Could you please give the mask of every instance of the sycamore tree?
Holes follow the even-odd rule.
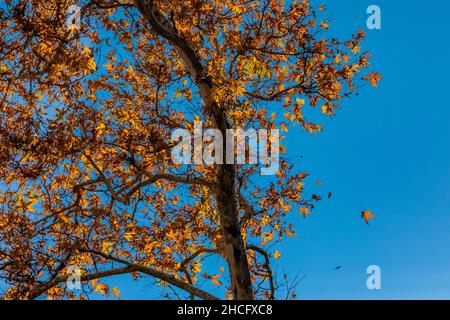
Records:
[[[83,299],[93,292],[118,295],[120,288],[109,288],[105,282],[108,277],[130,273],[130,281],[145,277],[154,279],[164,288],[171,288],[193,299],[277,299],[277,275],[271,269],[272,259],[280,256],[272,245],[294,234],[295,230],[288,220],[288,215],[308,215],[321,196],[304,194],[306,173],[282,156],[276,175],[260,178],[261,164],[177,164],[170,154],[179,142],[171,136],[176,129],[192,130],[195,120],[225,135],[232,128],[279,129],[285,133],[291,124],[313,134],[322,129],[317,119],[323,116],[333,116],[342,100],[356,93],[358,88],[368,82],[375,86],[380,77],[376,72],[360,72],[368,66],[369,54],[361,51],[362,30],[344,41],[329,36],[325,7],[313,8],[308,0],[281,1],[277,0],[95,0],[5,0],[0,3],[0,274],[4,299],[66,298]],[[75,267],[79,269],[83,291],[69,290],[67,283]],[[202,271],[202,260],[213,255],[225,262]],[[220,297],[211,293],[210,286],[222,286]],[[287,152],[281,143],[280,154]],[[310,117],[303,112],[311,108]]]

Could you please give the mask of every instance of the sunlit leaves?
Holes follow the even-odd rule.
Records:
[[[94,291],[102,295],[107,295],[109,292],[109,286],[108,286],[105,284],[99,283],[95,285],[95,287]]]
[[[146,24],[135,9],[118,7],[104,9],[83,1],[83,21],[80,29],[66,30],[64,17],[70,1],[31,1],[33,10],[23,11],[20,4],[8,2],[0,20],[0,181],[5,194],[0,194],[0,218],[2,249],[1,263],[6,263],[1,273],[20,291],[8,290],[12,297],[25,297],[28,289],[51,278],[54,273],[63,273],[57,264],[71,255],[70,263],[83,267],[85,273],[109,268],[111,264],[105,258],[78,252],[77,247],[82,246],[162,271],[186,282],[199,283],[198,277],[208,269],[202,264],[207,255],[200,255],[186,266],[187,276],[180,264],[204,245],[221,251],[223,239],[216,197],[220,190],[206,185],[186,183],[195,178],[216,182],[218,167],[205,165],[177,166],[171,161],[172,133],[177,128],[193,129],[193,120],[202,121],[207,129],[215,125],[206,107],[214,101],[231,126],[280,129],[284,134],[301,130],[314,134],[322,130],[321,115],[334,116],[344,99],[354,94],[361,78],[376,87],[382,76],[377,73],[362,74],[369,65],[369,54],[363,51],[364,32],[359,31],[348,40],[341,41],[331,37],[329,21],[313,8],[308,1],[153,1],[177,33],[193,51],[203,66],[211,88],[211,96],[202,100],[199,83],[206,79],[194,78],[181,53]],[[317,203],[325,195],[307,195],[307,173],[298,173],[303,163],[283,159],[278,172],[266,182],[259,183],[257,166],[238,166],[236,177],[240,195],[255,210],[248,216],[248,208],[241,199],[234,206],[239,209],[242,235],[246,242],[268,247],[297,234],[289,216],[309,216]],[[119,290],[97,282],[92,283],[91,292],[119,297]],[[50,299],[76,298],[62,287],[56,287],[47,292]],[[229,287],[227,275],[206,276],[214,286]],[[163,174],[187,178],[183,180],[152,178]],[[261,267],[260,261],[251,256],[251,268]],[[257,297],[268,297],[266,290],[260,290]],[[367,222],[374,217],[367,214],[362,217]],[[276,250],[273,256],[277,260],[282,255]],[[31,266],[17,269],[9,265]],[[282,156],[287,149],[281,145]]]
[[[371,73],[365,76],[365,79],[368,79],[371,85],[375,87],[378,87],[378,83],[381,79],[381,74],[373,71]]]

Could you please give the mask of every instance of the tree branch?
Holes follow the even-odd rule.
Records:
[[[239,200],[241,204],[244,211],[244,215],[241,217],[240,221],[240,225],[241,227],[245,227],[248,222],[254,217],[264,212],[266,210],[255,211],[253,207],[248,201],[242,194],[241,192],[237,192],[239,193]]]
[[[173,276],[151,268],[136,264],[131,263],[125,260],[103,253],[98,251],[87,249],[79,249],[80,252],[91,253],[103,257],[104,259],[114,261],[125,265],[135,271],[147,274],[177,287],[187,292],[206,300],[219,300],[218,298],[188,283],[182,281],[178,279]]]
[[[103,172],[93,160],[90,156],[88,156],[84,151],[82,152],[84,156],[88,161],[95,169],[100,176],[100,179],[104,182],[107,187],[109,192],[110,192],[112,197],[117,201],[127,204],[127,200],[119,196],[112,186],[109,180]]]
[[[189,177],[185,176],[179,176],[172,174],[166,173],[162,173],[152,174],[144,171],[144,173],[148,178],[148,179],[137,184],[129,191],[127,193],[124,200],[129,203],[131,196],[141,189],[147,186],[155,183],[159,180],[163,180],[181,183],[186,184],[197,185],[201,185],[206,186],[213,190],[215,189],[214,184],[205,179],[200,177],[194,178]]]
[[[270,267],[270,261],[268,253],[263,249],[254,245],[249,245],[248,248],[249,249],[259,253],[264,256],[265,261],[263,265],[267,272],[267,275],[269,279],[270,289],[270,294],[269,298],[270,300],[274,300],[275,292],[275,288],[272,270]]]
[[[130,273],[136,270],[132,267],[127,266],[122,268],[113,269],[97,272],[92,274],[82,275],[80,278],[81,281],[88,281],[107,277],[117,275]],[[70,278],[69,274],[64,276],[58,276],[47,282],[43,285],[35,289],[30,292],[27,298],[33,300],[37,298],[52,288],[56,286],[61,283],[65,282]]]
[[[189,283],[192,284],[192,279],[187,269],[187,267],[195,258],[204,253],[216,253],[219,251],[216,249],[208,248],[204,247],[195,252],[181,263],[180,268],[180,269],[185,275]],[[193,296],[191,293],[191,298],[193,301]]]

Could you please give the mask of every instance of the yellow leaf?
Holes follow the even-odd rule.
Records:
[[[65,224],[71,224],[71,222],[64,214],[60,214],[59,217]]]
[[[278,250],[276,252],[275,250],[274,257],[275,259],[279,259],[282,255],[280,254]]]
[[[351,50],[353,54],[356,54],[360,52],[361,48],[360,46],[355,45],[352,50]]]
[[[136,235],[136,233],[134,232],[126,232],[124,236],[124,237],[127,241],[131,241],[132,240],[134,235]]]
[[[200,269],[201,263],[199,261],[195,261],[197,262],[194,262],[192,267],[192,271],[195,273],[201,272],[201,267]]]
[[[289,231],[291,230],[285,229],[284,228],[284,232],[288,237],[293,238],[294,238],[294,236],[293,232]]]
[[[169,240],[173,240],[177,239],[177,237],[176,233],[173,232],[175,231],[171,230],[167,233],[167,237]]]
[[[247,90],[243,87],[241,86],[237,86],[239,87],[236,87],[235,91],[236,95],[240,96],[244,96],[244,95],[246,91]]]
[[[97,279],[93,279],[95,280],[91,280],[90,284],[91,283],[92,290],[93,289],[95,289],[96,285],[99,280]]]
[[[88,69],[91,71],[95,71],[96,69],[96,63],[94,58],[93,57],[89,59],[88,64]]]
[[[103,133],[105,128],[106,128],[106,125],[102,122],[98,124],[96,128],[96,131],[97,129],[99,135],[103,135],[101,134]]]
[[[112,292],[114,295],[115,296],[118,298],[120,298],[120,291],[116,288],[118,287],[114,287],[112,290]]]
[[[108,291],[108,286],[104,284],[98,283],[100,284],[97,284],[95,288],[95,292],[98,292],[102,295],[106,295]]]
[[[89,55],[91,53],[91,49],[90,48],[86,46],[83,50],[82,53],[82,54],[87,55]]]
[[[303,106],[305,104],[305,100],[303,99],[296,98],[296,100],[295,98],[296,102],[299,106]]]
[[[102,252],[106,254],[112,253],[111,252],[113,248],[111,247],[115,244],[111,242],[103,242],[102,245]]]

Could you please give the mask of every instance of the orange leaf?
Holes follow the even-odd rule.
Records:
[[[120,291],[116,288],[118,287],[114,287],[112,290],[112,292],[114,295],[115,296],[118,298],[120,298]]]
[[[371,212],[370,210],[364,210],[366,211],[362,211],[361,216],[364,220],[367,223],[365,224],[369,224],[369,219],[375,220],[375,218]]]
[[[221,275],[222,274],[218,274],[214,276],[211,279],[213,284],[214,284],[219,286],[223,284],[218,280],[217,280]]]

